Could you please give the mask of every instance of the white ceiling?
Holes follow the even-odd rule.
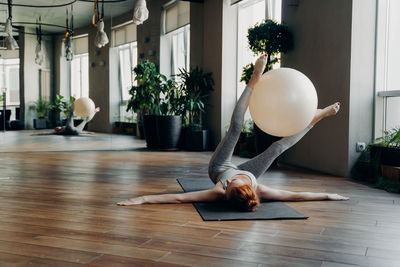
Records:
[[[42,23],[56,24],[58,25],[65,26],[66,22],[66,11],[67,7],[39,8],[12,6],[12,21],[15,26],[22,26],[22,24],[18,24],[18,22],[35,22],[41,16]],[[78,1],[73,4],[74,28],[78,28],[90,25],[93,13],[94,2]],[[124,13],[128,12],[134,8],[135,0],[126,0],[122,2],[105,3],[104,8],[105,18],[115,17]],[[13,0],[13,4],[40,5],[57,5],[74,1],[72,0]],[[8,17],[8,6],[2,4],[7,4],[7,0],[0,0],[0,12],[0,22],[4,23]],[[42,26],[42,31],[53,32],[64,32],[65,30],[61,28],[48,27]],[[26,27],[31,28],[29,31],[34,31],[35,26],[23,25]],[[101,11],[101,0],[99,0],[99,7]],[[70,13],[70,5],[68,8]]]

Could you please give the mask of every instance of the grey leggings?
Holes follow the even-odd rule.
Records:
[[[61,134],[66,135],[77,135],[81,134],[86,124],[94,117],[95,113],[90,116],[90,117],[83,119],[83,120],[79,125],[75,127],[74,124],[73,115],[74,117],[74,104],[72,104],[70,108],[70,114],[67,120],[67,121],[66,125]]]
[[[246,87],[237,103],[232,115],[231,123],[227,133],[216,149],[209,163],[209,168],[208,170],[210,178],[215,181],[218,175],[230,168],[242,170],[250,172],[257,178],[266,171],[277,157],[300,140],[312,127],[312,125],[310,125],[302,131],[292,136],[283,138],[275,142],[262,153],[248,161],[238,166],[234,165],[231,161],[232,155],[236,144],[239,138],[244,120],[244,115],[247,108],[248,99],[252,90],[250,87]]]

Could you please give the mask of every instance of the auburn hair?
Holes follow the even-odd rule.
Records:
[[[229,196],[229,200],[231,201],[232,205],[239,209],[241,211],[255,211],[256,209],[260,204],[259,198],[256,194],[255,190],[253,188],[250,184],[245,184],[245,185],[234,187],[231,190]]]

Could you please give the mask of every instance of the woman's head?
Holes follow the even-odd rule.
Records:
[[[238,186],[234,186],[231,184],[232,185],[228,188],[229,190],[229,194],[227,189],[227,193],[226,191],[229,200],[235,207],[242,211],[254,211],[260,204],[259,198],[258,197],[255,191],[251,185],[246,183]]]

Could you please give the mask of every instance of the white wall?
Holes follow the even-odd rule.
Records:
[[[376,0],[353,0],[352,13],[352,27],[351,50],[351,64],[349,116],[348,171],[350,171],[360,154],[359,152],[356,152],[356,142],[362,142],[368,143],[373,139],[374,125],[374,102],[375,90],[374,86],[375,78],[375,50]]]
[[[320,107],[324,107],[337,101],[341,101],[341,111],[336,117],[324,120],[317,125],[294,147],[289,150],[283,158],[285,162],[295,165],[328,173],[344,176],[348,174],[349,121],[350,105],[350,86],[351,32],[352,0],[317,0],[295,1],[284,0],[282,4],[282,20],[294,34],[294,49],[286,54],[282,55],[282,66],[294,68],[302,72],[309,77],[316,87]]]

